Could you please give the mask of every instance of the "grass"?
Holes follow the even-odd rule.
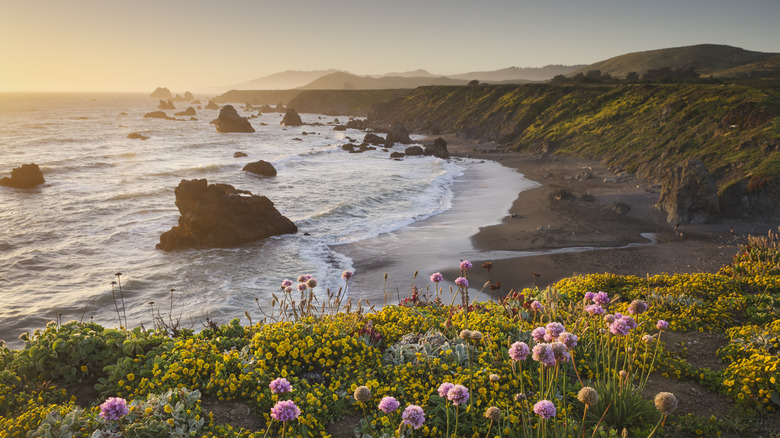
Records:
[[[190,330],[108,328],[84,322],[51,323],[45,328],[21,336],[25,348],[14,350],[3,347],[0,356],[0,435],[18,437],[196,436],[200,437],[329,436],[336,426],[349,422],[345,436],[377,437],[442,436],[505,437],[622,436],[716,436],[732,434],[778,437],[765,423],[780,407],[780,242],[777,233],[752,238],[720,272],[633,277],[604,274],[566,278],[550,288],[513,291],[500,301],[450,305],[435,283],[416,287],[434,290],[430,301],[413,292],[401,303],[370,311],[343,298],[346,293],[316,293],[316,281],[302,277],[299,290],[291,280],[275,299],[273,312],[244,327],[236,319],[225,325],[212,324],[197,334]],[[642,395],[651,374],[699,385],[730,399],[733,408],[710,416],[699,416],[670,408],[671,399],[666,394],[654,402]],[[699,332],[723,333],[729,340],[717,353],[726,365],[722,370],[702,369],[666,347],[664,332],[680,332],[693,341]],[[127,413],[117,418],[102,418],[100,405],[110,397],[126,399]],[[243,426],[219,414],[219,407],[244,406],[255,423]],[[290,382],[293,392],[275,393],[269,384],[280,377]],[[415,405],[426,413],[421,425],[401,413]],[[377,409],[381,401],[387,407],[390,396],[400,405],[395,411]],[[295,405],[301,414],[282,414],[282,402]],[[594,387],[599,400],[581,396],[582,387]],[[459,392],[439,392],[443,384],[461,385]],[[469,270],[461,264],[461,275],[467,278]],[[576,346],[557,343],[574,339]],[[525,357],[523,345],[533,352]]]

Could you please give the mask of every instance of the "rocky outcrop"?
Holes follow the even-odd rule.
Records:
[[[128,139],[147,140],[149,137],[139,133],[135,132],[128,134],[127,137]]]
[[[156,98],[165,99],[169,99],[173,98],[173,95],[170,90],[164,87],[159,87],[149,95],[151,96],[149,97]]]
[[[151,112],[144,115],[144,118],[155,118],[171,120],[173,118],[171,118],[163,111],[153,111],[155,112]]]
[[[232,105],[225,105],[220,111],[218,118],[210,122],[215,125],[218,132],[227,133],[231,132],[250,133],[256,132],[254,129],[246,118],[239,115]]]
[[[412,146],[405,149],[404,154],[407,156],[418,156],[423,155],[424,151],[422,147],[418,146]]]
[[[702,223],[718,223],[722,221],[717,190],[712,178],[702,162],[696,159],[688,159],[677,166],[668,171],[663,180],[657,208],[667,214],[667,222],[677,224]]]
[[[180,112],[174,113],[175,116],[194,116],[196,115],[196,111],[193,107],[189,107],[185,110]]]
[[[297,112],[292,108],[288,108],[281,122],[282,125],[289,126],[299,126],[303,125],[301,118]]]
[[[250,163],[244,166],[242,170],[258,175],[263,176],[277,176],[277,171],[272,164],[263,160],[259,161]]]
[[[192,101],[194,100],[194,96],[193,95],[190,91],[186,91],[184,95],[184,99],[188,101]]]
[[[363,143],[368,143],[374,145],[385,145],[386,143],[386,139],[382,137],[372,133],[369,133],[364,136]]]
[[[387,143],[400,143],[405,145],[413,143],[409,136],[408,132],[404,125],[399,122],[393,122],[390,126],[387,135],[386,139]]]
[[[215,110],[219,110],[220,108],[221,107],[212,100],[209,100],[208,104],[205,107],[205,109]]]
[[[429,156],[433,156],[445,159],[450,157],[449,153],[447,149],[447,142],[440,137],[439,137],[434,140],[433,144],[424,146],[424,155]]]
[[[199,180],[182,180],[175,190],[176,205],[181,214],[178,225],[160,235],[160,242],[156,247],[165,251],[169,251],[182,248],[220,248],[237,246],[276,235],[298,232],[296,225],[278,211],[267,197],[254,195],[247,191],[239,190],[228,184],[208,184],[204,178]]]
[[[38,165],[34,163],[26,164],[19,167],[12,169],[11,177],[4,177],[0,179],[0,186],[3,186],[19,188],[32,188],[44,183],[45,180]]]
[[[159,102],[158,109],[165,110],[169,110],[176,109],[176,108],[172,101],[170,100],[160,100]]]
[[[234,153],[233,156],[235,158],[247,157],[247,155],[246,153],[241,151],[238,151]]]

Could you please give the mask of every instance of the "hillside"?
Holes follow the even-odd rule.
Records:
[[[424,132],[454,132],[463,137],[498,142],[508,149],[527,152],[563,154],[601,160],[609,164],[660,182],[668,170],[687,158],[697,158],[703,162],[717,186],[724,215],[730,216],[742,214],[780,216],[778,181],[780,177],[780,90],[777,86],[760,86],[728,84],[638,84],[576,85],[529,84],[467,87],[421,87],[404,98],[373,107],[369,115],[370,122],[379,124],[400,121],[409,129]],[[746,196],[750,201],[750,209],[741,208]]]
[[[403,97],[409,94],[413,90],[405,89],[391,89],[387,90],[304,90],[286,104],[300,113],[315,113],[338,116],[344,115],[366,117],[372,104],[384,102]]]
[[[624,77],[630,72],[636,72],[640,75],[649,70],[667,67],[674,69],[687,69],[692,67],[696,72],[703,76],[713,75],[720,76],[719,72],[767,60],[779,54],[750,51],[726,45],[704,44],[698,45],[638,52],[621,55],[580,68],[571,72],[569,76],[596,70],[618,77]]]
[[[449,78],[468,80],[477,80],[481,82],[511,82],[518,83],[523,82],[544,81],[549,80],[558,75],[565,75],[584,67],[583,65],[548,65],[540,68],[527,67],[521,68],[516,66],[492,71],[478,71],[460,74],[448,75]]]
[[[243,83],[237,84],[231,87],[232,89],[243,90],[285,90],[297,88],[306,85],[319,78],[340,71],[335,69],[328,70],[306,71],[301,71],[289,70],[254,79]]]
[[[285,105],[301,92],[298,90],[231,90],[213,98],[213,101],[220,103],[247,103],[253,105],[270,105],[274,106],[280,103]]]
[[[359,76],[344,72],[337,72],[322,77],[306,85],[298,88],[300,89],[315,90],[348,90],[352,89],[363,90],[398,89],[412,89],[420,86],[433,85],[465,85],[469,81],[463,80],[450,79],[445,77],[416,77],[386,76],[379,78],[364,76]]]

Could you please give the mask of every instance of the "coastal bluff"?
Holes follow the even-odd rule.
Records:
[[[254,195],[244,190],[239,190],[228,184],[209,184],[205,178],[194,180],[182,180],[175,190],[176,205],[181,215],[177,225],[162,234],[156,248],[165,251],[187,248],[221,248],[232,247],[252,242],[276,235],[296,233],[298,228],[291,220],[281,214],[267,197]]]

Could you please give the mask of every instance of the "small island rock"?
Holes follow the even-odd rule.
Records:
[[[45,180],[41,171],[38,165],[34,163],[25,164],[20,167],[12,169],[11,177],[4,177],[0,179],[0,186],[3,186],[19,188],[32,188],[44,183]]]
[[[173,118],[171,118],[163,111],[153,111],[155,112],[151,112],[144,115],[144,118],[155,118],[166,119],[170,120]]]
[[[193,107],[189,107],[185,110],[180,112],[174,113],[175,116],[194,116],[196,115],[196,111]]]
[[[220,111],[218,118],[211,122],[216,126],[217,132],[227,133],[230,132],[237,132],[252,133],[256,131],[254,129],[246,118],[239,115],[232,105],[225,105]]]
[[[209,100],[208,104],[205,107],[205,109],[215,110],[219,110],[220,108],[221,107],[212,100]]]
[[[419,146],[412,146],[405,149],[404,154],[408,156],[418,156],[423,155],[423,148]]]
[[[302,119],[296,111],[292,108],[288,108],[281,122],[282,125],[289,126],[299,126],[303,125]]]
[[[241,151],[238,151],[234,153],[233,156],[235,158],[247,157],[247,155],[246,153]]]
[[[435,139],[432,145],[426,145],[424,149],[424,155],[429,156],[434,156],[440,158],[449,158],[449,154],[447,148],[447,142],[440,137]]]
[[[169,99],[173,98],[173,95],[170,90],[164,87],[159,87],[149,95],[153,98]]]
[[[168,110],[177,109],[171,100],[164,101],[166,100],[160,100],[158,107],[158,109],[164,110]]]
[[[239,190],[228,184],[209,184],[205,178],[198,180],[182,180],[175,190],[176,205],[181,214],[178,225],[162,234],[157,248],[166,251],[184,248],[218,248],[233,247],[277,235],[297,232],[297,226],[278,211],[267,197],[254,195],[247,191]]]
[[[260,161],[249,163],[244,166],[242,170],[258,175],[263,176],[277,176],[277,171],[272,164],[268,162],[263,160],[258,160]]]

